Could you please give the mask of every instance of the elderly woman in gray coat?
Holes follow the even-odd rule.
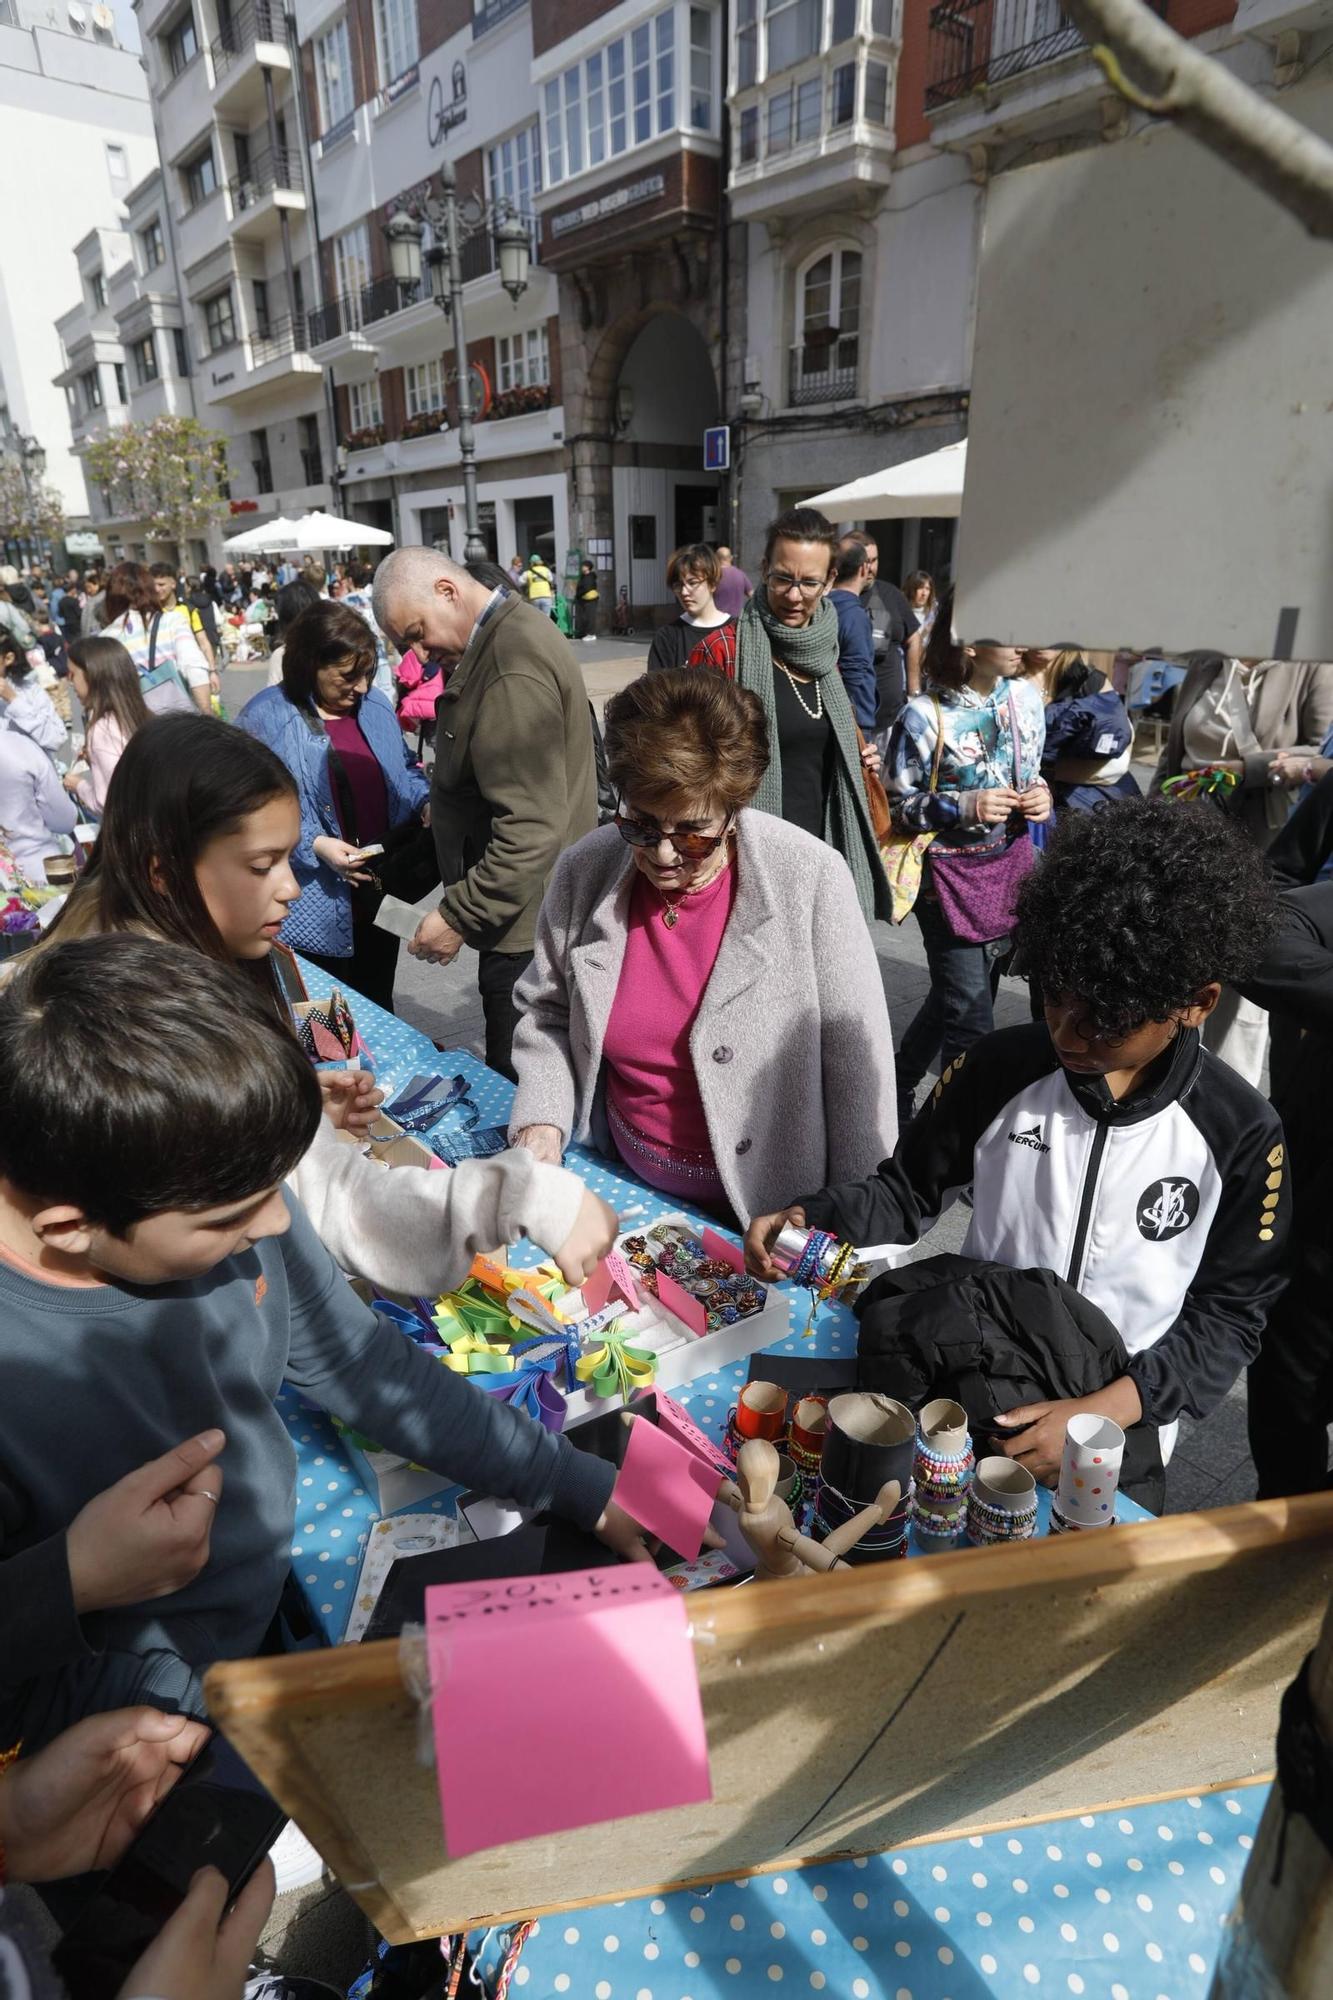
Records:
[[[616,822],[592,833],[561,855],[542,905],[533,963],[515,991],[523,1016],[513,1042],[518,1081],[510,1139],[554,1163],[571,1140],[592,1144],[664,1195],[739,1221],[769,1211],[804,1174],[837,1180],[870,1172],[897,1140],[892,1042],[879,968],[847,865],[829,845],[774,816],[747,809],[769,760],[767,727],[758,697],[719,676],[672,670],[640,678],[613,699],[605,712],[608,763],[620,800]]]

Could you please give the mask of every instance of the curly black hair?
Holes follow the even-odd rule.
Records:
[[[1213,981],[1235,983],[1252,971],[1276,933],[1280,917],[1277,896],[1260,853],[1211,802],[1177,803],[1160,798],[1124,800],[1091,812],[1065,813],[1044,855],[1021,889],[1015,938],[1023,961],[1047,995],[1074,996],[1087,1004],[1091,1031],[1110,1041],[1121,1040],[1148,1022],[1162,1022],[1193,1003],[1200,990]]]

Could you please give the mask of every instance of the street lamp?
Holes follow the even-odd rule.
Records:
[[[424,256],[432,299],[453,321],[458,398],[458,436],[463,475],[467,561],[485,560],[488,551],[480,532],[468,350],[464,314],[461,245],[487,230],[492,233],[502,285],[515,305],[528,286],[530,259],[529,227],[506,196],[489,203],[474,195],[458,198],[454,163],[446,159],[440,168],[440,194],[428,194],[422,206],[435,240]],[[402,286],[415,285],[421,278],[423,222],[399,209],[385,225],[393,276]]]

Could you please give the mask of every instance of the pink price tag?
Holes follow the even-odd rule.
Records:
[[[707,1331],[707,1318],[705,1309],[699,1300],[689,1293],[673,1278],[660,1270],[657,1275],[657,1300],[663,1308],[685,1324],[686,1328],[701,1338]]]
[[[656,1409],[658,1429],[671,1438],[716,1472],[730,1478],[732,1472],[719,1445],[714,1444],[694,1423],[684,1408],[662,1389],[643,1391],[630,1407],[637,1408],[639,1403],[652,1403]]]
[[[627,1450],[614,1487],[614,1500],[649,1533],[659,1537],[681,1557],[691,1561],[699,1554],[718,1489],[720,1474],[664,1431],[643,1418],[632,1422]]]
[[[702,1233],[702,1244],[708,1258],[727,1262],[738,1274],[744,1274],[745,1267],[743,1250],[740,1245],[731,1242],[710,1227],[705,1226]]]
[[[712,1797],[701,1701],[684,1599],[658,1571],[642,1564],[484,1583],[431,1586],[426,1593],[426,1619],[437,1771],[447,1854],[451,1857],[646,1812],[706,1802]],[[556,1717],[551,1690],[576,1690],[586,1727],[567,1728]],[[496,1700],[496,1689],[530,1685],[533,1658],[541,1658],[543,1687],[515,1700]]]
[[[607,1304],[618,1298],[630,1311],[637,1311],[641,1304],[632,1266],[621,1252],[612,1251],[603,1260],[589,1278],[584,1281],[581,1290],[589,1314],[596,1314]]]

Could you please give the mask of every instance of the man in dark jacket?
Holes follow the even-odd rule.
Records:
[[[839,552],[856,541],[864,548],[865,570],[859,597],[872,625],[877,696],[876,742],[882,757],[886,752],[891,729],[908,697],[920,687],[920,653],[919,622],[900,589],[879,577],[879,547],[872,536],[843,536]]]
[[[492,591],[445,555],[419,546],[396,551],[378,568],[374,587],[374,616],[401,652],[410,647],[446,677],[437,712],[432,822],[444,889],[438,909],[423,919],[408,951],[432,964],[448,964],[466,942],[479,952],[478,984],[486,1021],[486,1061],[491,1068],[513,1079],[514,985],[532,960],[537,912],[558,854],[597,825],[596,777],[586,689],[569,644],[539,612],[498,588]]]
[[[829,598],[837,614],[839,638],[838,666],[857,722],[868,743],[875,734],[878,705],[878,691],[875,666],[875,636],[869,615],[860,598],[868,582],[869,574],[865,546],[857,540],[844,540],[839,546]]]

